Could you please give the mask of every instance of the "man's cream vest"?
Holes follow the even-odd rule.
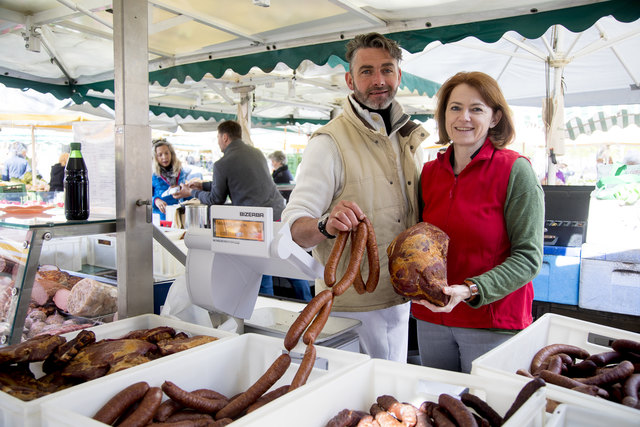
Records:
[[[392,141],[385,133],[372,128],[357,115],[348,99],[344,104],[344,112],[318,130],[315,134],[328,134],[335,142],[343,163],[344,182],[342,191],[328,208],[327,213],[342,199],[356,202],[373,224],[377,240],[380,262],[380,280],[374,293],[360,295],[351,287],[343,294],[334,300],[333,311],[368,311],[386,308],[408,301],[395,293],[390,282],[386,249],[389,244],[401,232],[418,222],[419,215],[417,200],[420,173],[422,166],[417,150],[428,134],[421,126],[413,123],[405,113],[394,127],[401,125],[391,138],[397,138],[401,155],[401,164],[404,171],[405,182],[398,182],[397,160]],[[325,265],[335,240],[327,239],[313,249],[313,256]],[[349,240],[337,270],[337,281],[343,276],[347,266],[351,246]],[[327,288],[323,280],[317,278],[315,285],[315,295]],[[361,268],[363,280],[367,280],[368,266],[366,253]],[[405,200],[401,185],[405,188],[408,204]]]

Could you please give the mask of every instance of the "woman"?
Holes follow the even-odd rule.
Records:
[[[273,170],[272,175],[273,180],[277,184],[287,184],[293,181],[293,177],[287,166],[287,158],[285,154],[281,151],[275,151],[268,156],[269,160],[270,159]]]
[[[49,191],[59,191],[57,192],[64,191],[64,173],[67,161],[69,157],[69,153],[62,153],[59,158],[58,163],[52,165],[50,175],[50,184]]]
[[[272,168],[273,169],[272,176],[273,179],[276,184],[290,184],[293,180],[293,176],[288,168],[286,155],[281,151],[275,151],[268,156],[268,157],[271,162]],[[281,193],[287,202],[288,202],[291,190],[280,190]]]
[[[154,172],[152,176],[153,204],[153,213],[159,214],[161,220],[166,220],[166,209],[167,205],[172,205],[188,199],[174,199],[171,194],[164,194],[171,188],[176,187],[190,179],[195,177],[188,167],[182,167],[181,161],[178,158],[172,145],[165,139],[155,139],[153,144]]]
[[[504,147],[514,139],[515,134],[510,111],[496,81],[488,75],[479,72],[457,73],[441,87],[435,114],[439,130],[440,144],[451,144],[446,151],[424,165],[421,177],[421,188],[424,205],[422,220],[441,228],[450,238],[447,260],[447,276],[449,285],[442,292],[451,296],[449,305],[438,307],[424,300],[412,302],[412,314],[417,320],[417,334],[421,363],[426,366],[469,373],[473,360],[500,344],[532,322],[533,287],[531,281],[541,268],[543,248],[544,196],[528,159]]]

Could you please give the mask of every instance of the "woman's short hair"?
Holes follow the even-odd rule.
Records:
[[[152,141],[152,155],[154,163],[154,172],[159,176],[161,176],[161,167],[157,160],[156,151],[158,147],[164,146],[168,147],[171,154],[171,162],[170,166],[172,170],[177,173],[182,169],[181,162],[177,156],[173,145],[164,138],[159,138]]]
[[[268,157],[271,160],[273,160],[280,163],[284,165],[287,164],[287,158],[285,154],[281,151],[278,150],[271,153]]]
[[[459,72],[447,80],[441,87],[438,92],[438,97],[435,115],[438,126],[439,140],[438,144],[448,144],[451,139],[447,132],[445,115],[450,96],[454,88],[461,84],[466,84],[477,90],[485,103],[493,110],[494,114],[498,111],[502,111],[502,117],[494,127],[489,129],[488,135],[495,148],[503,148],[512,142],[515,137],[515,131],[511,111],[501,90],[496,80],[484,73],[475,71],[473,72]]]

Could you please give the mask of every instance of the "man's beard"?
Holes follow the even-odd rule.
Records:
[[[354,84],[354,95],[357,101],[369,108],[374,110],[378,110],[385,109],[391,104],[394,98],[398,88],[393,89],[387,85],[370,90],[365,93],[360,91]],[[369,93],[372,91],[386,90],[384,89],[389,89],[389,91],[386,98],[380,102],[376,102],[368,97]]]

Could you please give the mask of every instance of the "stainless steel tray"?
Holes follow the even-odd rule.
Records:
[[[275,307],[264,307],[255,309],[250,319],[246,320],[244,326],[245,332],[251,332],[278,337],[284,337],[292,324],[297,318],[300,313]],[[318,336],[315,342],[318,344],[332,339],[356,328],[362,324],[360,320],[330,316],[322,331]]]

